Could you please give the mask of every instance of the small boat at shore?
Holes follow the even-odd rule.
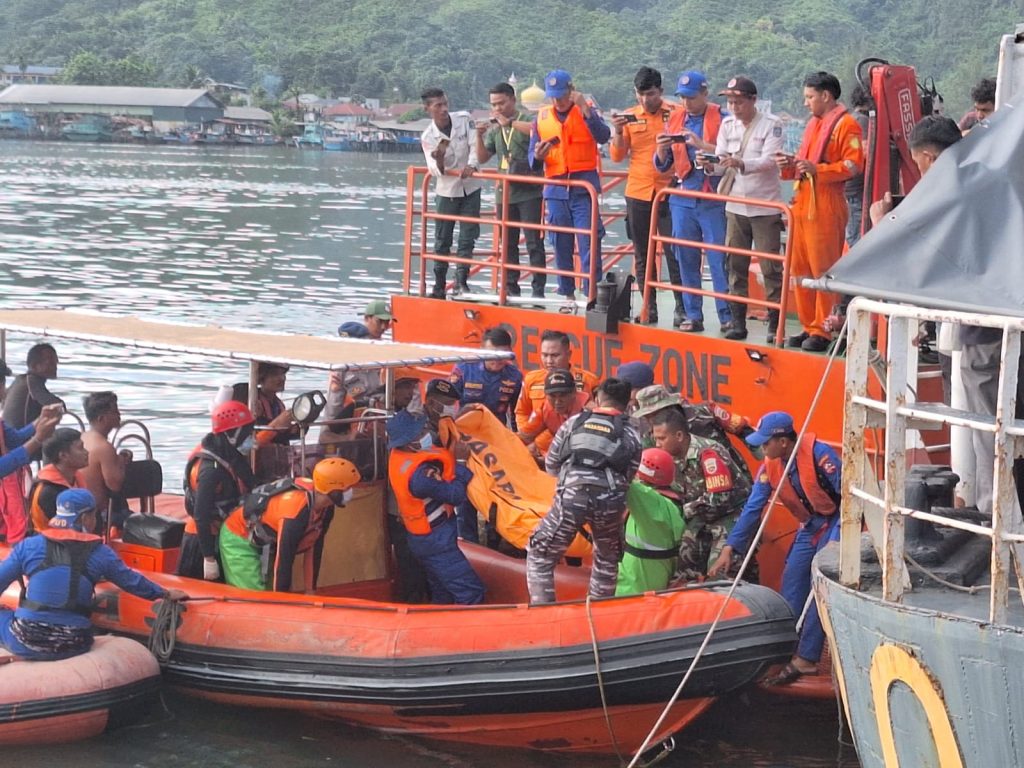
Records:
[[[96,638],[92,648],[86,653],[66,660],[44,662],[19,660],[0,648],[0,746],[42,745],[81,740],[95,736],[114,726],[133,723],[158,694],[161,681],[159,664],[145,646],[127,638],[103,636]]]
[[[176,616],[154,617],[152,604],[99,584],[93,621],[102,629],[144,641],[159,618],[174,627],[173,642],[161,659],[166,681],[195,696],[242,705],[297,709],[381,730],[463,742],[564,752],[608,752],[638,749],[660,716],[719,613],[722,619],[682,695],[655,733],[659,741],[684,728],[719,696],[756,681],[769,666],[787,660],[796,642],[793,617],[783,598],[765,587],[741,584],[730,597],[728,583],[713,583],[625,597],[585,600],[589,571],[560,565],[556,575],[557,603],[529,606],[524,561],[465,542],[463,548],[487,589],[486,603],[475,606],[412,605],[395,602],[397,579],[387,538],[387,483],[381,431],[371,427],[379,414],[366,414],[369,436],[335,444],[336,455],[354,460],[364,475],[352,501],[335,517],[325,536],[319,585],[313,594],[257,592],[175,576],[183,512],[181,497],[158,496],[149,509],[164,514],[149,520],[169,532],[146,542],[111,540],[123,560],[162,585],[179,587],[192,596]],[[0,334],[19,332],[62,339],[80,339],[248,362],[253,378],[259,360],[334,371],[381,370],[390,390],[397,371],[431,376],[441,364],[508,357],[508,353],[486,350],[254,332],[53,310],[0,310]],[[304,567],[296,562],[294,584],[304,584]],[[8,606],[18,599],[13,587],[2,596]]]

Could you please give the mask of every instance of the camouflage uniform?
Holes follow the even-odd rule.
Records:
[[[551,510],[533,532],[528,546],[527,567],[527,582],[531,603],[536,604],[555,602],[554,568],[584,523],[589,524],[594,548],[589,592],[592,597],[611,597],[615,592],[619,560],[622,554],[623,518],[626,506],[626,491],[639,466],[641,451],[640,437],[630,420],[624,418],[621,438],[622,448],[627,457],[624,469],[589,469],[575,465],[572,460],[574,455],[569,448],[569,439],[578,420],[587,417],[590,412],[586,411],[571,418],[557,431],[546,458],[546,471],[559,477]]]
[[[637,392],[638,407],[633,417],[642,424],[643,448],[654,447],[647,418],[661,409],[674,406],[682,410],[691,433],[717,442],[728,449],[734,461],[740,466],[747,466],[746,460],[727,435],[732,435],[741,440],[752,431],[748,419],[741,415],[729,411],[713,402],[694,403],[660,385],[652,385]],[[743,444],[757,460],[763,458],[759,449],[754,449]]]
[[[679,564],[672,583],[690,581],[705,577],[709,566],[719,556],[729,534],[752,489],[752,478],[745,463],[737,463],[721,443],[693,434],[686,455],[676,460],[676,483],[680,486],[686,530],[680,543]],[[734,575],[742,558],[738,556],[730,566],[730,575]],[[748,569],[746,576],[749,581],[757,581],[757,574]]]

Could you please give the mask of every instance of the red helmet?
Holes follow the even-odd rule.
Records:
[[[231,400],[216,405],[211,413],[212,432],[218,434],[254,423],[255,419],[249,408],[245,404]]]
[[[665,450],[658,448],[647,448],[642,453],[640,465],[637,472],[637,477],[647,485],[664,488],[671,486],[675,478],[675,463],[671,455]]]

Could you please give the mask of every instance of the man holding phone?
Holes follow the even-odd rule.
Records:
[[[421,143],[428,169],[435,180],[435,201],[437,214],[475,218],[480,216],[481,192],[482,183],[473,177],[477,164],[475,132],[468,112],[449,113],[446,93],[438,88],[428,88],[422,92],[421,97],[424,107],[432,122],[421,136]],[[480,230],[479,223],[462,220],[459,224],[457,254],[460,258],[471,259]],[[436,220],[434,254],[450,255],[456,221]],[[436,260],[434,264],[434,283],[430,297],[444,300],[448,266],[448,261]],[[469,265],[460,263],[456,268],[455,294],[468,293]]]
[[[654,164],[659,172],[674,172],[673,186],[696,192],[713,192],[717,190],[718,178],[706,173],[698,153],[714,153],[723,115],[719,106],[709,101],[706,75],[698,71],[687,71],[680,74],[675,94],[681,97],[684,108],[671,115],[665,134],[658,136]],[[700,242],[711,246],[724,244],[726,225],[724,204],[718,201],[673,195],[669,200],[673,237]],[[675,246],[683,287],[701,289],[701,248],[692,246]],[[700,295],[685,293],[683,303],[686,317],[678,326],[681,331],[704,332],[703,299]],[[721,294],[728,293],[724,252],[708,248],[707,253],[714,291]],[[728,303],[723,299],[715,299],[722,332],[730,330],[731,315]]]
[[[570,72],[556,68],[545,77],[545,95],[553,101],[552,106],[541,108],[532,129],[528,155],[532,166],[538,170],[542,166],[547,179],[571,179],[589,183],[594,191],[575,186],[546,185],[543,194],[547,209],[547,223],[556,226],[590,230],[593,197],[601,188],[598,166],[598,145],[607,143],[611,132],[599,113],[588,104],[585,96],[574,88]],[[591,272],[591,257],[595,259],[597,276],[601,275],[600,241],[604,231],[598,221],[597,242],[592,243],[589,234],[576,235],[582,272]],[[561,270],[573,270],[573,234],[554,233],[556,267]],[[571,302],[562,309],[567,312],[575,312],[575,279],[559,275],[557,292]],[[589,289],[589,283],[585,278],[581,287],[586,294]]]
[[[515,89],[508,83],[502,82],[489,89],[491,116],[489,123],[479,122],[476,127],[476,149],[478,161],[483,165],[494,156],[498,157],[498,171],[508,174],[536,176],[528,161],[529,139],[532,123],[528,115],[517,108]],[[542,188],[541,184],[509,183],[508,219],[513,222],[540,224],[542,204]],[[542,229],[523,229],[530,265],[542,269],[546,264]],[[519,248],[520,226],[508,225],[502,245],[503,259],[508,264],[519,265]],[[510,296],[520,296],[519,271],[509,270],[506,274],[506,293]],[[531,277],[533,298],[543,298],[547,275],[536,272]],[[496,209],[502,211],[502,188],[499,184],[496,194]]]
[[[657,70],[644,66],[639,69],[634,78],[634,88],[638,104],[622,113],[612,115],[613,133],[610,149],[610,158],[619,163],[629,157],[629,162],[625,192],[627,234],[634,246],[635,274],[642,301],[646,276],[651,214],[654,194],[669,184],[673,175],[668,171],[660,172],[654,168],[653,159],[657,144],[656,137],[665,132],[670,116],[680,108],[663,100],[662,75]],[[666,236],[671,234],[671,218],[667,202],[663,200],[658,210],[658,232]],[[675,285],[681,285],[678,263],[670,246],[667,247],[669,280]],[[685,318],[681,293],[675,293],[674,325],[678,326]],[[652,292],[649,305],[648,322],[658,324],[657,296]],[[659,273],[656,254],[652,273],[656,280]]]
[[[783,131],[781,121],[772,114],[757,110],[757,87],[748,77],[738,76],[730,80],[720,94],[726,96],[729,115],[723,120],[716,146],[717,159],[712,166],[705,166],[705,171],[720,175],[719,194],[781,202],[780,179],[774,156],[783,149]],[[782,216],[777,209],[730,201],[725,207],[727,224],[725,244],[729,247],[750,250],[755,246],[759,251],[779,255],[781,242]],[[750,257],[736,254],[728,254],[729,294],[748,298]],[[766,298],[774,303],[781,300],[783,262],[759,257],[760,270],[763,276]],[[732,325],[724,337],[734,340],[747,339],[746,317],[748,306],[740,301],[731,304]],[[769,309],[767,342],[772,343],[778,329],[779,309]]]
[[[792,209],[793,227],[790,272],[797,280],[794,290],[798,316],[804,330],[788,339],[788,346],[815,352],[827,351],[831,340],[831,332],[826,323],[835,301],[833,294],[803,287],[800,282],[802,277],[820,278],[842,255],[848,214],[844,189],[846,180],[863,172],[864,162],[861,127],[840,102],[841,86],[835,75],[821,71],[807,76],[804,81],[804,103],[811,115],[796,157],[777,153],[776,162],[784,179],[797,179]]]

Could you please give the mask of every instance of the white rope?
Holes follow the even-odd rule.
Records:
[[[768,511],[762,518],[737,574],[731,583],[728,591],[717,612],[705,637],[677,688],[643,742],[637,750],[627,768],[636,768],[639,759],[663,724],[671,709],[676,703],[704,653],[750,562],[762,537],[768,521],[771,515],[781,488],[781,482],[779,487],[774,490],[767,505]],[[806,432],[810,419],[819,402],[842,340],[845,336],[847,327],[844,323],[829,355],[824,372],[798,436],[797,443],[801,440]],[[788,475],[796,459],[797,451],[793,450],[783,470],[783,478]]]

